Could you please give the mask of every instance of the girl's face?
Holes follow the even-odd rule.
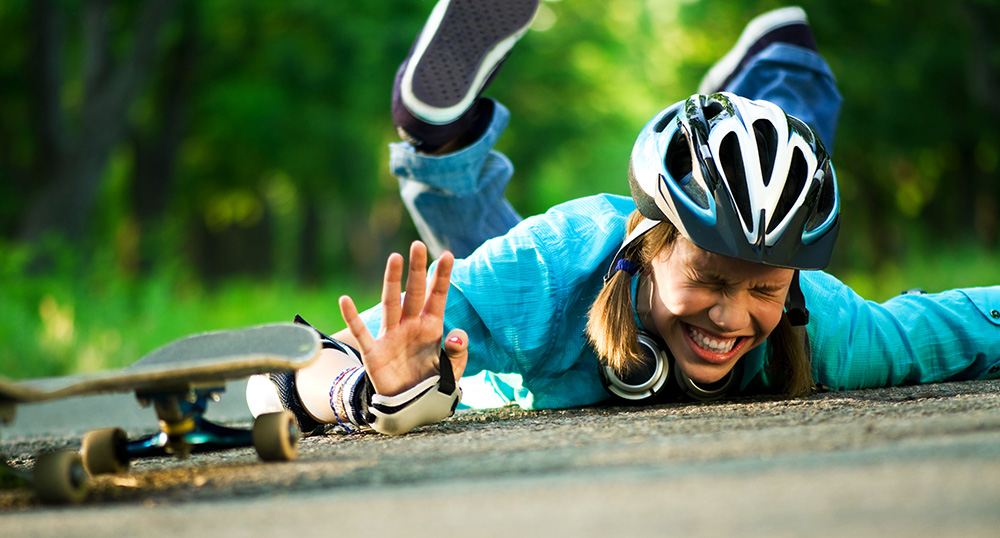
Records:
[[[773,267],[714,254],[701,249],[683,237],[678,237],[671,248],[665,250],[651,262],[651,287],[648,308],[640,308],[648,313],[643,320],[645,326],[653,326],[674,356],[677,365],[693,381],[704,384],[715,382],[723,378],[746,352],[762,343],[776,327],[783,312],[785,300],[794,274],[794,270]]]

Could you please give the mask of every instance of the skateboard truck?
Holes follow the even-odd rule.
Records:
[[[117,473],[126,471],[132,459],[168,455],[184,459],[192,453],[253,446],[263,461],[286,461],[296,458],[300,432],[291,413],[283,412],[260,415],[250,429],[221,425],[204,417],[209,400],[217,400],[224,387],[212,385],[203,387],[189,387],[157,392],[137,392],[137,398],[142,406],[153,406],[159,420],[159,431],[130,441],[121,428],[106,428],[88,432],[83,439],[82,450],[84,465],[91,474]]]

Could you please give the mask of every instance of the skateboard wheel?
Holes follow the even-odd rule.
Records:
[[[81,451],[83,463],[86,469],[91,475],[121,473],[127,471],[129,466],[129,460],[126,449],[128,441],[126,432],[119,428],[106,428],[89,431],[83,438]]]
[[[60,451],[43,453],[37,456],[33,472],[33,487],[40,500],[47,503],[77,503],[84,499],[87,489],[87,475],[80,454],[75,452]]]
[[[297,445],[299,438],[299,431],[296,420],[292,414],[286,411],[274,413],[266,413],[258,416],[254,422],[252,432],[253,444],[260,458],[265,461],[287,461],[297,458]]]

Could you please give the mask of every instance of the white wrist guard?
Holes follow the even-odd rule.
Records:
[[[452,416],[461,398],[461,390],[456,381],[444,379],[437,375],[427,379],[410,389],[396,396],[373,395],[369,411],[375,418],[369,425],[378,432],[389,435],[398,435],[403,434],[419,426],[431,424]],[[443,367],[450,368],[450,364],[445,363]]]

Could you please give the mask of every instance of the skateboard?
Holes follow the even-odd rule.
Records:
[[[308,365],[319,355],[321,347],[317,333],[307,326],[283,323],[197,334],[172,342],[144,356],[128,367],[80,376],[14,381],[0,377],[0,422],[7,424],[14,420],[17,406],[64,398],[114,392],[134,392],[141,406],[153,406],[160,421],[155,433],[131,441],[121,428],[107,428],[91,431],[83,437],[81,452],[51,452],[40,454],[30,475],[4,464],[0,472],[5,487],[31,484],[40,499],[47,502],[75,502],[83,499],[89,475],[127,471],[131,459],[169,454],[183,459],[193,452],[253,446],[263,461],[286,461],[296,458],[299,433],[294,417],[288,411],[258,416],[250,430],[215,424],[204,417],[209,400],[218,401],[228,381],[270,372],[297,369]]]

